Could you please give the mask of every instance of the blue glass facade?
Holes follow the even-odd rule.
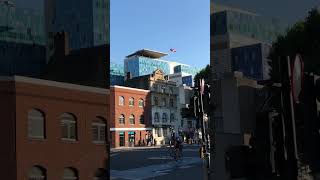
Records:
[[[169,62],[164,61],[156,59],[149,58],[140,56],[136,56],[132,57],[125,59],[124,69],[125,75],[128,71],[129,72],[132,74],[132,77],[136,77],[145,75],[152,74],[156,69],[160,69],[166,74],[170,74],[170,66]]]
[[[124,66],[121,64],[112,63],[111,61],[110,66],[110,85],[117,85],[124,86],[124,77],[125,75],[124,70]]]
[[[53,21],[54,23],[54,31],[57,32],[66,31],[69,35],[69,43],[70,49],[77,49],[91,47],[105,44],[109,44],[109,0],[80,0],[82,1],[74,0],[55,0],[55,16]]]
[[[263,53],[265,52],[267,47],[263,44],[254,44],[256,45],[245,46],[231,49],[232,63],[233,71],[239,71],[243,73],[246,77],[257,80],[262,80],[267,78],[268,76],[268,68],[267,61],[268,61],[267,57],[267,53]]]
[[[198,68],[193,67],[186,65],[178,65],[174,67],[174,73],[184,73],[189,74],[193,76],[194,76],[201,70]]]
[[[193,84],[193,80],[191,74],[190,76],[186,76],[182,77],[182,83],[186,85],[191,87]]]
[[[230,10],[220,12],[212,14],[211,29],[213,35],[222,35],[227,33],[234,33],[239,34],[266,42],[271,42],[275,40],[277,36],[283,33],[285,27],[277,20],[272,18],[268,18],[261,16],[248,13],[244,13]]]

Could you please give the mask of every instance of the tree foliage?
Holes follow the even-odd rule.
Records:
[[[195,75],[194,80],[194,81],[197,86],[197,82],[198,83],[200,79],[204,79],[207,84],[209,81],[211,70],[210,65],[207,65],[206,67],[201,70]]]
[[[305,71],[320,74],[320,12],[316,8],[311,10],[307,16],[304,21],[298,22],[288,29],[286,34],[278,37],[276,41],[274,42],[271,50],[269,56],[271,60],[269,63],[272,68],[270,73],[272,80],[277,81],[279,78],[279,61],[284,61],[288,55],[292,58],[294,58],[296,54],[300,54],[304,62]]]

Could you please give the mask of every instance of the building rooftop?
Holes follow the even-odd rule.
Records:
[[[14,82],[27,83],[36,85],[40,85],[44,86],[60,88],[73,90],[77,90],[82,91],[95,93],[102,94],[109,94],[109,89],[104,88],[87,86],[83,85],[79,85],[70,83],[54,81],[42,79],[26,77],[24,76],[0,76],[0,82],[9,82],[13,81]]]
[[[157,51],[146,49],[141,49],[143,50],[139,50],[125,57],[128,58],[136,55],[139,56],[147,57],[151,58],[155,58],[155,59],[163,57],[169,54]]]
[[[210,7],[210,10],[211,14],[214,13],[216,13],[224,11],[232,11],[240,13],[249,14],[249,15],[258,16],[258,14],[256,14],[256,13],[241,9],[229,6],[222,5],[220,4],[212,3]]]

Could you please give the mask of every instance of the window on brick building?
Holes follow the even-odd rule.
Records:
[[[165,123],[167,122],[167,115],[168,114],[164,113],[162,115],[162,122]]]
[[[60,116],[61,127],[62,129],[62,139],[67,140],[77,140],[77,124],[75,116],[69,113],[65,113]]]
[[[144,115],[141,115],[140,118],[140,124],[145,124]]]
[[[159,122],[159,113],[157,112],[155,112],[154,116],[154,120],[155,122]]]
[[[129,100],[129,106],[134,106],[134,98],[131,97]]]
[[[106,139],[105,135],[106,131],[106,125],[105,121],[101,118],[96,118],[92,123],[92,130],[93,138],[93,142],[98,143],[105,143],[105,139]]]
[[[140,107],[144,107],[144,100],[143,99],[139,99],[139,104],[138,102],[139,106]]]
[[[135,124],[135,117],[132,113],[129,118],[129,123],[131,124]]]
[[[65,168],[64,171],[63,176],[63,180],[78,180],[78,173],[76,169],[70,168]]]
[[[119,96],[119,104],[120,106],[124,106],[125,104],[125,98],[123,96]]]
[[[119,124],[125,124],[125,117],[122,113],[119,117]]]
[[[28,137],[31,138],[35,138],[44,139],[45,137],[45,115],[41,111],[34,109],[33,109],[28,112]]]
[[[33,166],[28,172],[28,180],[45,180],[46,178],[46,169],[42,167],[38,166]]]

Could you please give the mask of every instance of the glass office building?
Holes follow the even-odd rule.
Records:
[[[0,3],[0,41],[28,44],[44,45],[46,44],[45,21],[45,17],[43,11],[39,11],[31,9],[21,8],[16,8],[14,3],[12,4],[6,4]]]
[[[194,77],[200,70],[199,68],[194,67],[187,65],[178,65],[174,67],[174,73],[181,73],[191,75]]]
[[[267,58],[271,47],[266,44],[260,43],[258,44],[257,44],[246,46],[231,49],[232,59],[232,63],[233,71],[238,71],[242,72],[245,77],[256,80],[264,80],[270,78],[269,73],[270,69],[270,65],[268,63],[269,59]]]
[[[124,86],[124,77],[125,75],[124,70],[124,66],[123,64],[119,64],[111,62],[110,63],[110,85],[115,85]]]
[[[213,35],[222,35],[228,33],[240,34],[244,36],[270,43],[276,39],[278,35],[282,34],[284,32],[285,28],[277,19],[265,17],[251,13],[241,12],[243,11],[229,10],[225,10],[223,11],[217,12],[212,15],[211,21],[212,25],[211,26],[211,30]]]
[[[45,21],[44,10],[39,10],[17,7],[14,1],[7,3],[0,3],[0,75],[13,75],[38,76],[44,70],[46,63],[46,42]]]
[[[160,69],[166,74],[170,74],[170,63],[162,60],[151,58],[139,56],[136,56],[132,57],[125,59],[124,70],[125,68],[125,73],[130,72],[132,76],[132,77],[136,77],[145,75],[152,74],[156,69]]]
[[[69,45],[70,49],[76,49],[85,48],[102,45],[109,44],[110,41],[109,36],[109,0],[66,0],[55,0],[55,11],[53,20],[54,32],[60,32],[64,31],[68,33],[69,37]]]

